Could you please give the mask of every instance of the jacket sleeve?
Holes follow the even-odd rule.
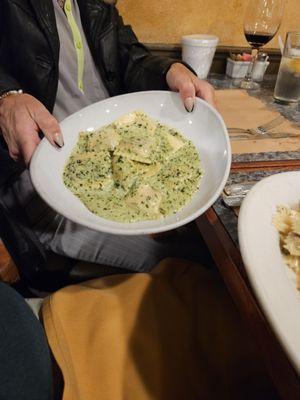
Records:
[[[147,90],[164,90],[168,89],[166,78],[166,74],[172,64],[178,62],[182,63],[194,73],[190,66],[178,60],[172,58],[152,55],[146,47],[139,42],[130,25],[124,25],[123,20],[116,9],[118,21],[118,30],[119,52],[123,74],[123,82],[128,92]]]
[[[17,90],[21,89],[21,87],[19,83],[8,73],[7,73],[1,65],[1,60],[0,62],[0,96],[5,93],[12,90]],[[1,58],[1,51],[0,53],[0,60]]]
[[[0,96],[4,93],[11,90],[21,89],[20,85],[14,77],[10,75],[8,71],[6,71],[5,67],[1,61],[3,58],[1,52],[2,54],[2,45],[3,35],[1,27],[3,27],[4,12],[3,9],[2,0],[0,3]]]

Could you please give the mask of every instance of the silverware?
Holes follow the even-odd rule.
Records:
[[[251,133],[248,129],[238,128],[228,127],[227,129],[229,133],[246,133],[250,134]]]
[[[255,131],[253,132],[260,134],[266,134],[268,130],[270,130],[282,124],[285,119],[283,116],[279,115],[279,116],[270,121],[269,122],[259,126],[253,130]]]
[[[253,140],[272,139],[292,138],[299,137],[300,139],[300,131],[299,134],[298,134],[290,132],[272,132],[263,135],[259,134],[252,134],[245,132],[247,133],[243,133],[236,135],[229,136],[231,141],[240,140]]]
[[[248,193],[249,191],[257,181],[247,181],[247,182],[228,184],[226,184],[223,190],[224,194],[228,196],[244,195]]]
[[[240,132],[252,134],[265,135],[270,130],[278,126],[283,123],[285,119],[282,115],[279,116],[264,124],[260,125],[255,128],[244,129],[242,128],[237,128],[231,127],[227,128],[229,133],[233,133]]]
[[[244,183],[236,184],[230,184],[226,185],[222,193],[222,199],[225,205],[229,207],[239,207],[247,194],[251,189],[257,182],[258,181],[249,181]]]

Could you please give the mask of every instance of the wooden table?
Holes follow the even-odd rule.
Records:
[[[237,217],[231,209],[232,217],[224,216],[222,212],[222,205],[220,200],[196,221],[201,234],[205,242],[230,294],[255,341],[271,378],[281,397],[288,400],[300,399],[300,380],[274,333],[259,304],[249,283],[238,246],[237,235]],[[248,143],[240,154],[234,154],[230,177],[231,183],[235,183],[233,176],[239,176],[243,178],[250,176],[250,180],[259,180],[267,174],[291,170],[300,169],[300,149],[298,140],[296,145],[292,142],[289,148],[284,142],[284,148],[274,150],[264,148],[263,150],[249,153],[250,147]],[[278,112],[300,127],[300,106],[286,106],[274,103],[273,94],[276,76],[266,76],[260,90],[249,91],[249,95],[256,98],[270,108]],[[214,74],[209,77],[210,83],[217,89],[236,89],[237,85],[235,81],[226,77],[225,75]],[[227,101],[231,100],[226,95]],[[243,106],[243,110],[248,108]]]
[[[293,367],[290,363],[279,342],[275,336],[256,299],[249,282],[246,273],[236,241],[228,231],[216,209],[210,208],[205,214],[198,218],[196,222],[202,236],[221,275],[228,290],[253,338],[257,343],[261,356],[279,394],[282,398],[287,400],[300,399],[300,380]],[[274,168],[276,163],[271,161],[269,168]],[[292,169],[288,161],[285,166],[286,169]],[[263,161],[261,168],[267,169],[268,167]],[[237,164],[233,164],[233,169],[240,166]],[[233,223],[237,224],[237,217]],[[296,164],[300,162],[295,161]]]

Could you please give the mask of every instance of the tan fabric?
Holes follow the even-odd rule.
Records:
[[[256,354],[247,334],[241,325],[224,287],[215,274],[196,264],[184,261],[168,259],[164,261],[150,274],[133,274],[112,276],[65,288],[48,297],[43,304],[43,317],[46,331],[51,348],[64,376],[65,384],[63,400],[154,400],[239,399],[268,398],[270,388],[264,372],[256,359]]]
[[[244,90],[217,90],[216,95],[218,104],[218,108],[224,120],[227,127],[248,129],[255,128],[260,125],[268,122],[280,115],[276,110],[268,107],[261,101],[251,96]],[[232,151],[234,154],[241,153],[253,153],[273,151],[300,151],[300,127],[286,119],[283,123],[271,130],[275,132],[287,132],[299,134],[299,138],[254,140],[232,141]]]
[[[10,284],[13,284],[17,282],[20,278],[17,268],[14,263],[9,254],[7,250],[3,244],[0,239],[0,281]]]

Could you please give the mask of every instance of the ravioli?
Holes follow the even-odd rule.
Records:
[[[129,189],[137,182],[141,181],[154,175],[159,171],[161,167],[159,163],[151,164],[144,164],[119,155],[112,155],[112,172],[115,184],[119,185],[125,189]]]
[[[134,129],[131,131],[126,131],[123,135],[123,137],[118,145],[115,150],[114,154],[122,156],[132,160],[138,161],[142,163],[150,164],[154,161],[156,148],[158,144],[155,138],[151,137],[147,137],[147,133],[145,132],[142,134],[138,132]]]
[[[156,133],[159,143],[159,145],[157,149],[157,153],[156,158],[158,159],[165,160],[169,158],[177,152],[180,148],[184,146],[185,142],[180,137],[176,131],[169,128],[161,124],[158,124]]]
[[[158,123],[152,119],[146,114],[142,111],[135,111],[124,116],[116,120],[113,125],[120,134],[126,133],[127,130],[138,132],[142,135],[145,131],[150,136],[154,134]]]
[[[177,212],[188,203],[198,189],[203,172],[200,166],[199,155],[192,142],[186,139],[177,131],[152,119],[142,111],[134,111],[120,118],[109,125],[91,132],[81,132],[77,143],[64,169],[63,178],[65,184],[85,205],[92,212],[104,218],[121,222],[132,222],[158,219]]]
[[[157,219],[162,215],[160,211],[160,205],[162,197],[160,193],[152,188],[148,183],[143,183],[133,190],[133,192],[128,194],[125,199],[126,204],[130,207],[137,211],[141,214],[150,217],[150,219]]]
[[[88,142],[88,150],[91,151],[95,152],[103,150],[112,151],[114,151],[121,139],[121,137],[116,131],[113,126],[108,126],[96,131],[94,134],[90,135]]]

